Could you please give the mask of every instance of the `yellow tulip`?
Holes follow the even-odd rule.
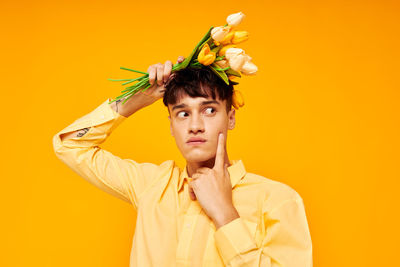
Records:
[[[220,41],[220,44],[224,45],[229,44],[230,44],[232,39],[234,36],[235,31],[233,31],[231,30],[224,38],[224,39]]]
[[[197,58],[199,63],[200,63],[206,66],[212,64],[214,61],[216,57],[216,53],[211,51],[209,46],[208,43],[205,43],[199,53]]]
[[[224,56],[226,52],[226,50],[230,48],[233,48],[238,47],[236,45],[232,44],[228,45],[226,45],[221,48],[218,53],[218,56]]]
[[[244,106],[244,99],[242,93],[238,90],[235,89],[233,93],[232,100],[232,105],[233,105],[235,109],[240,109],[238,108]]]
[[[248,40],[249,36],[248,32],[246,31],[234,31],[233,38],[232,36],[231,43],[234,44],[235,44],[243,42],[247,40]]]

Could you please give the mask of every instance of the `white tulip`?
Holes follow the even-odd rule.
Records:
[[[231,68],[236,71],[240,71],[244,74],[247,75],[251,75],[256,73],[258,69],[256,65],[255,64],[251,62],[252,58],[251,56],[247,55],[243,49],[239,48],[228,48],[225,53],[225,57],[228,61]]]
[[[253,63],[249,61],[246,61],[242,67],[241,72],[246,75],[252,75],[256,74],[257,70],[258,72],[258,67]]]
[[[211,31],[211,35],[212,39],[218,42],[222,41],[229,32],[231,27],[229,26],[221,26],[217,27],[214,27]]]
[[[237,12],[239,13],[235,13],[228,16],[226,22],[227,20],[228,25],[233,26],[233,27],[238,26],[245,16],[242,12]]]
[[[239,48],[231,47],[232,48],[228,48],[225,52],[225,58],[229,60],[232,57],[240,54],[244,55],[245,54],[243,49]]]
[[[245,55],[241,54],[236,54],[238,55],[233,55],[229,60],[229,64],[232,69],[238,72],[241,71],[242,68],[245,63],[247,62],[246,59]]]
[[[220,61],[215,61],[216,64],[221,68],[226,68],[230,66],[227,60],[218,60]]]
[[[250,55],[244,54],[246,58],[246,61],[251,61],[252,59],[252,57],[248,56]]]

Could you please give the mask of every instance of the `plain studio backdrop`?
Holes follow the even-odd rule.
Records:
[[[285,183],[295,189],[303,197],[313,243],[314,265],[324,267],[349,266],[392,266],[397,260],[399,233],[399,94],[399,3],[395,1],[235,1],[19,1],[3,0],[0,4],[0,67],[2,100],[1,163],[1,218],[0,266],[98,266],[128,266],[130,249],[135,227],[136,214],[130,205],[92,186],[56,158],[52,145],[52,137],[75,120],[90,112],[109,97],[116,98],[126,86],[107,80],[139,77],[135,73],[120,69],[121,66],[146,71],[149,65],[170,59],[175,63],[179,55],[187,56],[211,26],[222,26],[229,14],[241,11],[247,16],[238,28],[249,32],[249,40],[240,45],[260,69],[256,77],[244,76],[237,87],[244,94],[245,106],[237,111],[237,126],[228,136],[228,151],[231,159],[242,159],[248,171]],[[184,162],[170,133],[167,109],[159,102],[135,114],[118,127],[101,147],[116,155],[142,162],[160,163],[173,158],[181,168]]]

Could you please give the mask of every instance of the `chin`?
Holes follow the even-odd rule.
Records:
[[[197,153],[193,151],[191,153],[184,155],[184,157],[187,161],[192,162],[203,162],[208,160],[212,158],[214,156],[207,153],[203,153],[201,152]]]

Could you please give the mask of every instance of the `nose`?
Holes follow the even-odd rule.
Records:
[[[190,119],[189,124],[189,133],[205,132],[204,131],[204,123],[202,118],[199,114],[195,113],[194,112]]]

